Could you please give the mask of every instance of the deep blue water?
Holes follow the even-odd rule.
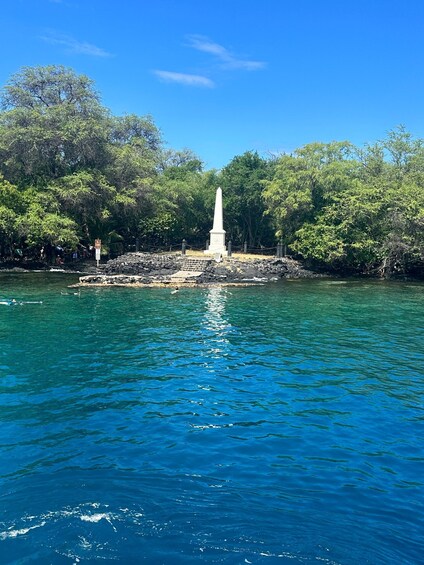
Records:
[[[21,300],[43,300],[43,304],[0,305],[0,562],[56,564],[115,562],[129,564],[252,563],[403,564],[424,562],[424,409],[424,284],[318,280],[281,282],[266,287],[185,289],[173,296],[168,289],[83,288],[79,296],[66,286],[76,277],[41,274],[0,274],[0,295]]]

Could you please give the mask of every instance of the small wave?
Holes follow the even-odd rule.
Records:
[[[233,423],[227,423],[229,424],[224,424],[220,425],[216,424],[208,424],[202,425],[190,424],[190,427],[197,430],[216,429],[221,429],[226,428],[233,427]]]
[[[81,515],[80,518],[83,521],[96,523],[103,519],[107,520],[109,523],[111,519],[111,517],[109,514],[105,513],[97,513],[99,514],[87,515]]]
[[[101,520],[105,520],[108,522],[115,532],[117,531],[113,523],[112,524],[112,519],[117,519],[115,518],[120,518],[110,513],[96,513],[94,514],[83,514],[79,516],[81,521],[83,521],[93,523],[97,523],[101,521]]]
[[[94,523],[98,523],[102,520],[106,520],[116,533],[117,532],[112,520],[122,521],[124,518],[118,514],[113,514],[109,512],[96,512],[92,514],[87,512],[87,508],[97,509],[101,506],[100,503],[88,503],[81,506],[77,506],[73,508],[68,507],[57,511],[49,511],[39,516],[30,515],[22,517],[21,520],[25,522],[33,522],[38,519],[43,521],[31,525],[19,524],[10,524],[8,528],[0,532],[0,541],[28,534],[32,530],[45,526],[48,522],[51,523],[63,519],[79,519],[84,522]],[[123,514],[127,513],[135,519],[139,519],[142,515],[141,513],[129,511],[128,509],[120,509]]]
[[[17,529],[13,529],[1,532],[0,533],[0,540],[5,540],[9,538],[15,538],[19,536],[27,534],[29,531],[38,528],[42,527],[47,523],[44,521],[39,524],[25,528]]]

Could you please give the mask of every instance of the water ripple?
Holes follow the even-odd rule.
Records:
[[[171,301],[168,289],[86,289],[74,300],[60,294],[64,279],[3,277],[3,287],[11,281],[19,299],[43,300],[42,308],[29,312],[26,308],[0,310],[0,444],[3,456],[0,461],[1,498],[0,539],[4,563],[76,563],[101,559],[120,562],[179,563],[419,563],[423,554],[424,507],[422,471],[424,332],[423,285],[366,283],[351,281],[301,281],[257,288],[184,289]]]

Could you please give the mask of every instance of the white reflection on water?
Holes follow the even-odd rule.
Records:
[[[222,354],[227,348],[229,341],[227,335],[231,329],[231,325],[225,317],[225,310],[227,299],[227,290],[222,287],[212,287],[207,291],[206,300],[206,311],[202,323],[204,328],[211,334],[209,339],[210,345],[210,352],[216,354]]]

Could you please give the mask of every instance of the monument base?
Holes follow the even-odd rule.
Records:
[[[223,257],[227,257],[228,255],[228,251],[224,248],[225,249],[219,248],[221,249],[211,249],[210,247],[206,250],[204,250],[204,254],[209,255],[216,255],[220,254]]]
[[[225,244],[225,230],[210,230],[210,244],[207,250],[204,251],[205,254],[213,255],[220,254],[223,256],[227,256],[228,254]]]

